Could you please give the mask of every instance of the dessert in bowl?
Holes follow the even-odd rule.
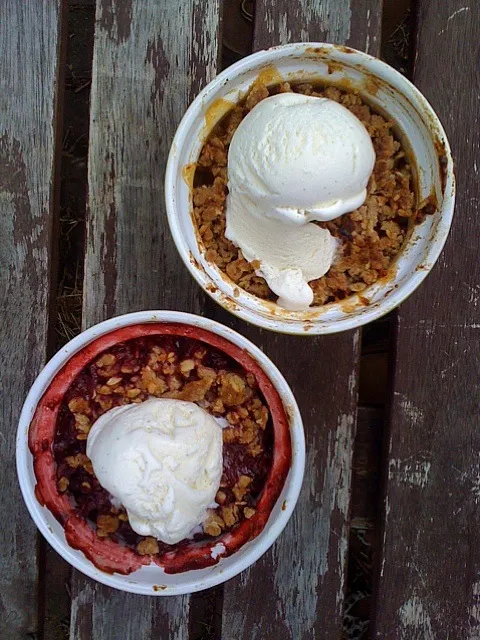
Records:
[[[344,47],[299,43],[256,53],[226,70],[204,90],[186,113],[173,143],[166,174],[166,201],[171,229],[179,251],[194,277],[215,300],[242,318],[270,329],[292,333],[328,333],[359,326],[389,311],[415,289],[433,265],[446,239],[453,211],[454,185],[452,160],[443,129],[426,99],[402,76],[376,58]]]
[[[175,312],[140,312],[103,322],[78,336],[50,361],[33,386],[22,412],[18,435],[17,463],[21,488],[31,514],[48,541],[75,567],[106,584],[132,592],[165,595],[191,592],[222,582],[252,563],[271,545],[286,523],[296,501],[303,476],[304,445],[301,421],[296,403],[284,379],[264,354],[235,332],[203,318]]]

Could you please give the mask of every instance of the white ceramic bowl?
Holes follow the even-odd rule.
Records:
[[[433,109],[419,91],[407,79],[385,63],[364,53],[346,47],[315,43],[295,43],[259,52],[245,58],[225,70],[204,88],[188,109],[177,130],[168,159],[165,182],[166,204],[170,228],[179,253],[191,273],[203,289],[219,304],[244,320],[268,329],[286,333],[303,334],[327,334],[358,327],[379,317],[392,310],[414,291],[434,265],[446,240],[453,213],[455,188],[452,157],[445,133]],[[407,245],[400,253],[387,277],[341,303],[334,303],[300,312],[288,311],[273,303],[264,301],[240,289],[213,264],[207,261],[198,243],[191,215],[191,184],[194,166],[206,137],[213,127],[232,105],[240,99],[260,74],[266,84],[278,83],[281,79],[300,81],[318,80],[358,89],[373,107],[389,115],[396,124],[398,134],[411,150],[417,170],[417,191],[418,203],[434,194],[438,202],[438,211],[416,227]]]
[[[112,587],[125,591],[148,595],[175,595],[195,592],[221,583],[236,575],[256,561],[273,543],[280,534],[291,515],[299,494],[303,478],[305,459],[305,443],[301,417],[294,396],[283,376],[264,353],[241,335],[220,324],[198,316],[172,311],[143,311],[113,318],[92,327],[72,340],[51,359],[36,379],[23,406],[17,434],[17,469],[20,486],[27,508],[40,531],[53,548],[70,564],[88,576]],[[168,575],[159,567],[153,564],[127,575],[114,574],[110,575],[99,570],[80,552],[70,547],[66,542],[63,528],[47,508],[40,505],[35,496],[34,490],[36,483],[33,467],[33,459],[27,443],[29,427],[37,405],[53,378],[72,356],[96,338],[121,327],[150,322],[174,322],[202,328],[219,335],[245,350],[256,359],[278,391],[289,416],[292,447],[292,464],[284,486],[267,523],[260,535],[246,544],[230,557],[220,559],[219,564],[203,569]],[[281,562],[289,562],[289,558],[283,558]]]

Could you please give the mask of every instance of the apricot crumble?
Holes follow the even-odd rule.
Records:
[[[253,107],[268,96],[283,92],[294,92],[331,99],[342,104],[361,120],[372,139],[376,155],[376,162],[368,187],[367,199],[362,207],[329,222],[314,223],[328,229],[340,242],[339,255],[324,277],[308,282],[314,293],[313,305],[317,306],[344,299],[350,295],[361,292],[380,278],[386,276],[389,268],[403,246],[415,221],[423,219],[425,212],[430,213],[432,208],[417,211],[413,183],[413,171],[406,152],[394,134],[394,123],[373,111],[357,93],[341,90],[332,86],[322,87],[310,84],[291,84],[287,82],[271,87],[256,81],[244,100],[228,112],[209,135],[201,151],[195,173],[193,191],[193,216],[207,259],[217,265],[237,286],[262,299],[276,300],[275,296],[263,278],[256,275],[255,270],[258,266],[245,260],[240,250],[225,237],[228,170],[227,164],[229,144],[240,122]]]

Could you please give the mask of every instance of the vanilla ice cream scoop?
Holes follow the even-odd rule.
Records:
[[[293,310],[307,308],[313,300],[313,293],[307,282],[325,275],[334,260],[337,244],[329,232],[311,221],[327,221],[354,210],[364,203],[367,193],[366,188],[375,163],[375,154],[369,134],[359,119],[339,103],[328,99],[293,93],[284,93],[267,98],[254,107],[240,123],[230,143],[228,158],[228,184],[226,236],[239,247],[247,260],[261,263],[257,273],[265,278],[270,287],[279,297],[279,304]]]
[[[327,221],[358,208],[366,200],[366,188],[375,163],[375,154],[370,136],[361,121],[344,106],[329,99],[294,93],[283,93],[264,99],[250,111],[237,128],[230,144],[228,158],[228,170],[229,190],[246,195],[255,200],[271,215],[283,217],[300,224],[310,220]]]
[[[102,415],[93,425],[87,439],[87,455],[91,460],[94,472],[102,487],[126,508],[131,528],[140,535],[152,536],[168,544],[174,544],[187,537],[193,529],[204,521],[208,509],[213,503],[219,486],[223,468],[222,451],[222,428],[211,415],[194,403],[171,399],[151,399],[142,403],[116,407]]]

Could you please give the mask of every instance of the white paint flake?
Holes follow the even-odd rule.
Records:
[[[455,17],[461,13],[465,12],[470,10],[470,7],[468,5],[457,10],[448,17],[447,23],[449,22]]]
[[[385,499],[385,525],[383,529],[383,540],[382,549],[385,550],[386,548],[386,541],[387,535],[388,523],[390,512],[390,504],[387,496]],[[386,555],[384,552],[382,558],[380,575],[383,577],[384,573],[386,559]]]
[[[470,9],[469,5],[464,7],[460,8],[451,14],[447,19],[445,28],[440,31],[437,35],[439,36],[446,32],[452,19],[453,19],[459,15],[468,12]]]
[[[480,640],[480,580],[472,584],[472,604],[469,610],[470,619],[469,632],[468,636],[466,640]]]
[[[367,30],[365,46],[365,52],[369,54],[370,44],[370,38],[371,18],[371,10],[369,9],[368,8],[366,18],[367,16]]]
[[[400,619],[399,636],[399,640],[412,640],[412,638],[422,638],[422,640],[435,640],[432,629],[430,617],[423,604],[415,593],[399,610],[398,613]]]
[[[478,504],[480,500],[480,470],[479,472],[478,468],[476,472],[471,479],[472,484],[471,489],[472,494],[474,495],[475,503],[476,504]]]
[[[477,454],[477,459],[472,462],[466,471],[456,470],[460,472],[460,482],[465,485],[465,489],[470,491],[473,495],[475,504],[478,505],[480,502],[480,454]]]
[[[423,488],[427,485],[431,466],[430,461],[424,460],[415,460],[409,459],[405,460],[395,459],[391,459],[389,466],[389,479],[402,484]]]
[[[357,389],[357,372],[355,371],[349,374],[347,386],[349,392],[352,396],[356,395]]]
[[[404,413],[406,418],[410,421],[412,426],[419,426],[423,423],[424,417],[424,410],[417,407],[411,401],[406,398],[404,398],[400,401],[400,405]]]

